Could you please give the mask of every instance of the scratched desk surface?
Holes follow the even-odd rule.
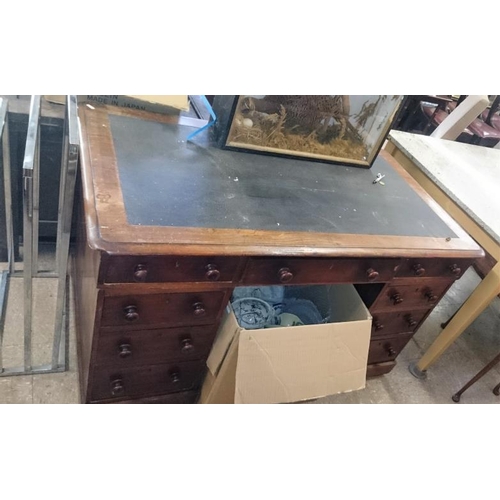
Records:
[[[234,229],[428,237],[448,238],[456,236],[452,231],[389,164],[380,156],[371,170],[247,153],[222,150],[210,144],[209,134],[201,134],[191,142],[185,141],[194,128],[167,124],[114,115],[109,115],[121,187],[128,223],[132,225]],[[386,176],[381,184],[372,184],[378,172]]]

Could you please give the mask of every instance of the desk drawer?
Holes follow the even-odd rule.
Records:
[[[117,256],[108,258],[105,266],[104,279],[105,283],[157,283],[190,282],[233,282],[239,263],[239,258],[203,257],[141,256]]]
[[[399,259],[298,259],[266,259],[254,258],[249,261],[242,280],[243,284],[254,285],[271,285],[281,283],[291,285],[300,284],[364,283],[381,282],[391,281],[400,262]]]
[[[380,311],[409,310],[413,308],[420,309],[429,309],[434,307],[446,292],[451,285],[448,281],[426,281],[421,283],[417,282],[413,285],[405,285],[391,284],[386,286],[370,309],[373,315]]]
[[[368,358],[368,365],[372,364],[383,363],[395,360],[396,358],[412,338],[413,334],[408,334],[402,335],[388,339],[371,340]]]
[[[169,362],[181,362],[207,358],[209,353],[217,330],[213,327],[188,327],[166,330],[134,331],[135,332],[101,334],[98,343],[98,347],[95,361],[97,365],[113,366],[127,368],[136,366],[161,364]]]
[[[96,368],[94,372],[92,390],[92,401],[116,399],[135,397],[143,397],[174,393],[193,390],[199,388],[205,373],[206,365],[204,361],[195,361],[183,363],[175,363],[131,369],[101,368]]]
[[[470,266],[473,262],[454,259],[442,259],[435,258],[431,259],[405,259],[402,263],[397,272],[395,277],[440,277],[452,279],[459,279]]]
[[[415,332],[429,311],[430,310],[416,310],[414,311],[397,311],[391,312],[373,313],[372,332],[372,338],[383,337],[389,335],[405,333],[411,333]]]
[[[207,292],[203,293],[184,293],[105,297],[101,324],[102,328],[111,327],[119,327],[131,330],[143,329],[145,325],[154,325],[159,328],[172,328],[178,326],[190,326],[215,324],[221,310],[225,305],[226,292]]]

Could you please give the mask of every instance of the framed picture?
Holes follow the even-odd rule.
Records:
[[[213,106],[217,119],[215,131],[218,143],[224,148],[317,160],[339,164],[370,168],[378,154],[400,109],[405,96],[397,95],[242,95],[238,96],[215,96]]]

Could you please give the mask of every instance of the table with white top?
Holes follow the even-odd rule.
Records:
[[[493,299],[500,293],[500,150],[465,144],[397,131],[392,131],[386,149],[429,194],[498,262],[478,286],[437,338],[419,362],[409,367],[410,371],[419,378],[425,377],[425,373],[488,306]]]

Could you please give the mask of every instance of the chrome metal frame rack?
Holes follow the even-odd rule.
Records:
[[[8,271],[4,271],[0,276],[0,377],[34,374],[42,374],[67,371],[68,362],[68,328],[67,301],[69,289],[67,275],[71,226],[79,152],[79,140],[76,96],[67,96],[63,144],[59,199],[58,222],[56,252],[56,273],[38,271],[38,245],[40,182],[40,132],[41,96],[32,96],[31,100],[27,139],[23,167],[23,272],[15,271],[12,211],[11,173],[8,125],[8,103],[0,98],[0,138],[2,142],[8,254]],[[33,278],[54,278],[58,280],[52,359],[51,365],[32,367],[33,302]],[[23,278],[24,290],[24,366],[19,368],[4,368],[2,356],[2,348],[9,280],[18,277]]]

